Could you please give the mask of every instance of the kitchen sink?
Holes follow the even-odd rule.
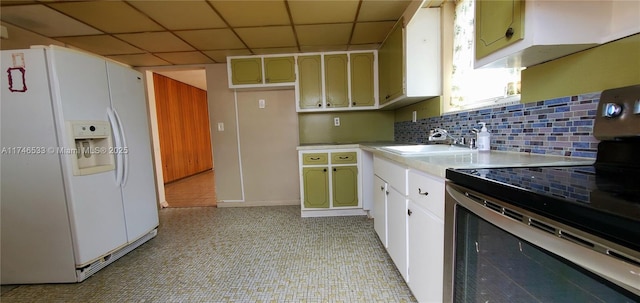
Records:
[[[429,145],[402,145],[388,146],[380,147],[381,150],[401,155],[426,155],[440,153],[474,152],[475,150],[465,147],[452,145],[440,144],[431,144]]]

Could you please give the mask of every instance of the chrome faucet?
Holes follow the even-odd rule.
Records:
[[[474,138],[471,139],[468,145],[464,136],[458,138],[454,137],[450,134],[449,134],[447,130],[440,128],[435,128],[429,132],[428,141],[433,142],[444,142],[448,141],[449,144],[467,147],[474,149],[476,143]]]

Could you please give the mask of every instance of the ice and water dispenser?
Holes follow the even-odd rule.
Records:
[[[72,158],[74,175],[86,175],[113,170],[115,169],[115,164],[114,155],[111,151],[113,150],[111,131],[110,124],[106,121],[67,121],[70,138],[74,141],[72,143],[75,148],[74,152],[75,156]]]

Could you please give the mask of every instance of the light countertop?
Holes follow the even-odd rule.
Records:
[[[325,144],[312,144],[299,146],[298,150],[336,149],[359,148],[366,152],[370,152],[377,156],[379,156],[427,173],[444,178],[445,174],[447,168],[479,168],[502,167],[520,167],[553,166],[590,165],[594,163],[594,159],[586,158],[558,156],[518,152],[495,151],[485,152],[476,151],[447,153],[443,153],[415,156],[417,155],[405,156],[401,155],[379,149],[380,147],[394,145],[398,145],[398,143],[388,142],[378,142],[374,143]]]

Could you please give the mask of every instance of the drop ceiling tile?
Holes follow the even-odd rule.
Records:
[[[256,55],[277,54],[286,54],[297,53],[300,51],[295,47],[286,47],[282,48],[262,48],[252,49],[253,51]]]
[[[238,49],[234,50],[223,50],[203,51],[206,55],[214,60],[218,63],[225,63],[227,62],[226,57],[229,56],[237,56],[252,55],[251,51],[247,49]]]
[[[72,36],[87,35],[95,35],[102,34],[102,32],[67,16],[43,5],[22,5],[20,6],[11,6],[3,7],[0,11],[0,18],[5,21],[20,27],[48,37]]]
[[[298,41],[301,46],[328,45],[344,45],[348,44],[352,28],[354,23],[342,23],[338,24],[326,24],[304,25],[298,25],[295,27]]]
[[[358,6],[359,0],[341,0],[337,1],[290,1],[288,2],[294,24],[305,24],[328,23],[337,23],[354,22],[356,17],[356,13]]]
[[[157,31],[164,30],[160,26],[138,11],[124,2],[118,1],[91,1],[87,2],[73,2],[55,3],[47,4],[51,7],[107,33],[121,33],[134,32]]]
[[[209,30],[178,31],[174,33],[198,49],[204,50],[241,49],[246,47],[230,29],[212,29]]]
[[[372,44],[351,44],[348,48],[349,51],[356,50],[376,50],[380,47],[380,43],[376,43]]]
[[[222,28],[227,27],[225,23],[211,7],[204,1],[130,1],[129,3],[137,8],[165,27],[171,30],[186,30],[201,29]]]
[[[115,36],[137,47],[150,52],[168,52],[191,51],[195,49],[185,42],[169,32],[154,32],[152,33],[119,34]]]
[[[33,45],[48,45],[55,44],[53,45],[65,46],[62,42],[48,38],[3,22],[0,23],[7,28],[9,39],[3,39],[0,43],[0,50],[21,49],[25,49],[29,48]]]
[[[284,0],[271,0],[269,1],[209,1],[228,23],[233,27],[246,27],[261,26],[284,25],[289,25],[290,23]]]
[[[136,54],[132,55],[124,55],[106,56],[113,60],[127,64],[133,67],[161,66],[169,65],[171,64],[153,55],[149,54]]]
[[[302,52],[321,52],[340,51],[346,51],[348,47],[347,45],[336,45],[332,46],[324,45],[322,46],[302,46],[300,47]]]
[[[173,64],[177,65],[196,64],[207,64],[214,63],[214,61],[203,54],[199,52],[193,51],[195,52],[184,52],[162,53],[155,53],[154,55]]]
[[[142,53],[143,51],[127,43],[108,35],[99,35],[97,36],[62,37],[56,39],[60,41],[99,55],[114,55],[127,54]]]
[[[296,46],[295,38],[293,33],[293,29],[289,26],[274,26],[272,27],[261,27],[241,28],[237,28],[236,31],[242,40],[251,48],[262,48],[285,47],[291,47]]]
[[[361,6],[358,16],[358,22],[367,21],[397,21],[402,15],[411,1],[401,0],[386,0],[382,1],[378,0],[364,0]]]
[[[388,21],[384,22],[372,22],[356,23],[353,36],[351,42],[353,44],[381,43],[386,37],[389,32],[393,27],[395,25],[395,21]]]

